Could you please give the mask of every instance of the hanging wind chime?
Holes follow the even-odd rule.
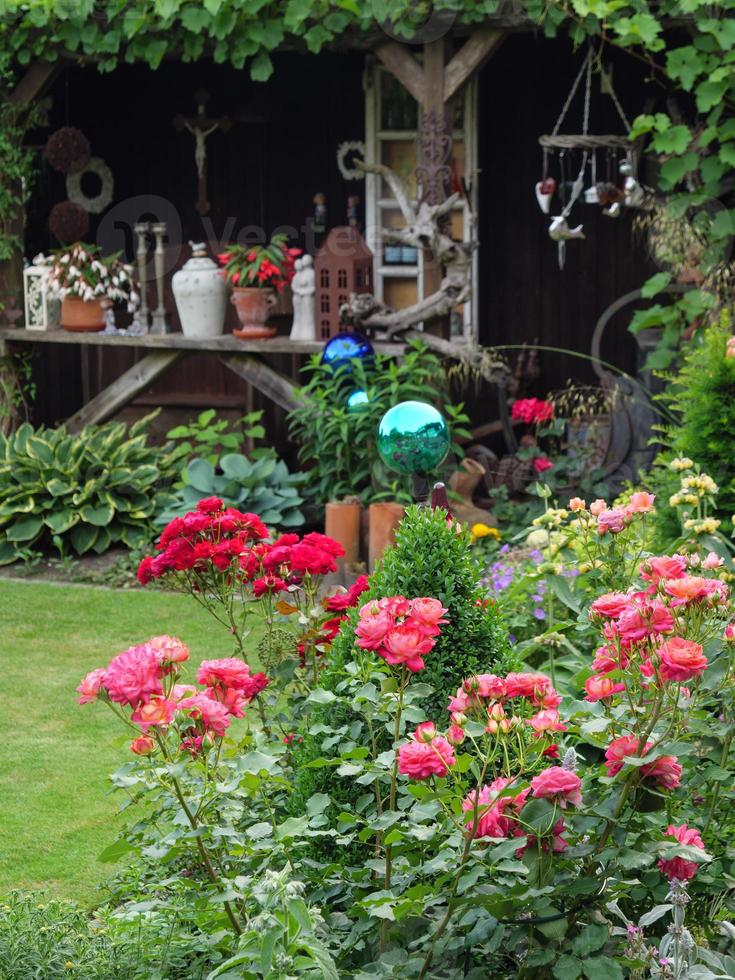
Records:
[[[575,205],[581,198],[585,203],[600,205],[607,217],[618,218],[624,206],[637,207],[644,201],[644,192],[636,177],[637,155],[628,135],[631,128],[612,86],[611,76],[605,73],[600,61],[600,71],[617,112],[623,123],[626,135],[594,135],[589,133],[589,124],[593,67],[600,59],[590,45],[551,134],[538,137],[543,151],[542,178],[535,186],[536,199],[543,213],[550,216],[553,197],[558,196],[560,212],[552,216],[548,232],[551,239],[557,243],[559,268],[564,269],[566,241],[585,238],[582,224],[570,228],[568,220]],[[581,134],[563,134],[560,129],[584,78],[584,86]],[[585,190],[588,170],[591,183]],[[552,167],[558,174],[558,181],[551,173]]]

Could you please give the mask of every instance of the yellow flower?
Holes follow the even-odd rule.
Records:
[[[71,961],[66,961],[65,966],[65,970],[69,971],[74,969],[74,963]]]
[[[489,526],[483,523],[475,523],[471,529],[471,536],[472,540],[486,537],[490,537],[495,540],[499,540],[501,535],[497,528]]]
[[[670,464],[670,469],[675,472],[679,472],[693,468],[694,464],[692,460],[686,457],[680,457],[672,460]]]

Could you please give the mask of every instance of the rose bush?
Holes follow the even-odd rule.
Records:
[[[157,555],[143,562],[141,578],[161,576],[190,592],[232,632],[236,657],[200,663],[195,683],[186,683],[187,648],[171,637],[158,637],[119,655],[81,681],[80,702],[105,701],[134,734],[130,761],[115,778],[146,810],[108,857],[133,849],[148,863],[152,905],[167,903],[175,881],[178,901],[206,935],[219,934],[225,958],[211,976],[248,966],[246,976],[299,975],[374,977],[614,977],[733,975],[722,941],[732,904],[726,890],[734,875],[728,807],[734,779],[730,748],[735,710],[732,603],[721,565],[687,554],[653,555],[644,551],[645,523],[655,503],[648,494],[634,494],[620,504],[572,502],[565,513],[549,508],[539,526],[547,535],[532,573],[548,585],[539,630],[566,629],[570,669],[561,669],[548,642],[524,647],[540,664],[470,673],[459,683],[431,665],[453,625],[451,603],[426,594],[375,594],[375,580],[324,599],[319,578],[333,565],[337,548],[320,534],[269,540],[257,516],[232,513],[211,501],[163,533]],[[291,623],[289,654],[264,673],[247,664],[248,639],[242,624],[257,612],[273,632]],[[333,799],[329,780],[294,808],[294,790],[304,771],[337,774],[341,793]],[[554,575],[553,535],[583,568],[573,580]],[[322,672],[336,636],[340,645],[338,665]],[[317,751],[302,755],[297,744],[306,733]],[[438,511],[437,534],[451,523]]]

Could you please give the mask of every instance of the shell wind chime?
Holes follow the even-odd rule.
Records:
[[[619,217],[624,207],[640,207],[646,194],[637,179],[638,156],[629,136],[631,128],[612,86],[610,74],[605,72],[599,57],[590,45],[551,134],[538,137],[543,151],[542,178],[535,185],[535,195],[541,211],[550,216],[549,237],[557,243],[559,268],[564,268],[567,241],[586,238],[581,223],[571,228],[569,221],[572,210],[578,201],[601,206],[605,215],[612,218]],[[596,64],[603,80],[603,90],[609,94],[625,129],[624,135],[594,135],[589,132],[592,74]],[[583,80],[582,133],[573,135],[559,132]],[[559,213],[552,215],[552,202],[557,197]],[[559,174],[558,181],[551,173],[552,168]]]

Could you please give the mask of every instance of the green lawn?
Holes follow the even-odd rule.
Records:
[[[126,737],[111,712],[102,704],[77,705],[75,688],[86,671],[106,664],[118,651],[162,632],[176,635],[189,644],[194,665],[204,658],[228,656],[233,652],[227,634],[189,597],[150,591],[112,591],[87,587],[0,581],[0,659],[5,690],[2,713],[5,745],[0,755],[0,842],[0,889],[45,887],[50,893],[90,902],[98,893],[97,885],[111,873],[111,866],[99,863],[96,856],[116,838],[118,800],[106,777],[129,757]]]

